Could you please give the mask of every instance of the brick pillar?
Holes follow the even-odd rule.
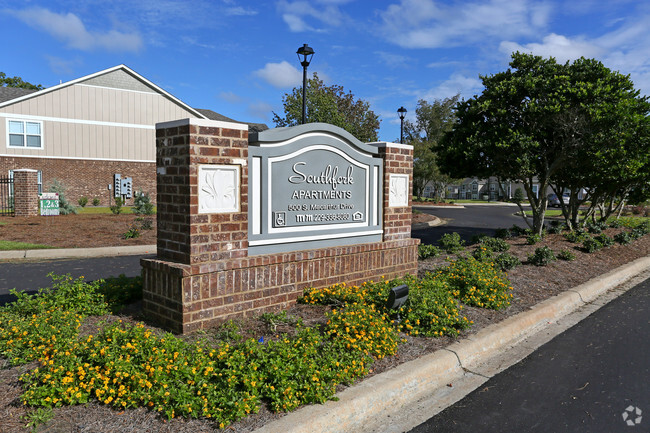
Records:
[[[159,258],[192,265],[212,263],[221,260],[247,256],[248,234],[248,132],[247,125],[198,119],[183,119],[178,121],[156,124],[157,162],[157,222],[158,232],[157,249]]]
[[[384,189],[383,200],[384,212],[383,216],[384,230],[383,240],[388,241],[411,238],[413,171],[413,146],[394,143],[377,143],[381,155],[384,160]]]
[[[14,204],[15,216],[39,216],[38,178],[37,170],[27,169],[14,170]]]

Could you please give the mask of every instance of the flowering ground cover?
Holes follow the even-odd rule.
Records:
[[[593,238],[604,235],[621,241],[589,252],[584,246],[585,236],[577,236],[572,243],[563,234],[547,235],[539,245],[528,245],[524,235],[507,239],[512,254],[520,257],[522,264],[506,275],[488,253],[473,254],[472,248],[507,250],[502,242],[481,240],[445,261],[440,257],[423,261],[419,278],[410,276],[390,281],[368,282],[358,287],[341,284],[322,289],[307,290],[296,308],[286,312],[264,314],[253,322],[226,322],[221,328],[183,337],[171,335],[127,317],[117,317],[108,313],[138,297],[139,279],[118,278],[105,282],[87,282],[56,275],[52,290],[44,290],[38,296],[19,295],[16,302],[0,309],[0,386],[12,399],[0,399],[4,425],[23,432],[26,425],[63,423],[67,418],[88,420],[91,413],[104,421],[92,431],[114,431],[120,421],[137,425],[146,419],[152,431],[204,431],[209,430],[248,431],[262,423],[304,404],[323,402],[334,397],[341,387],[437,346],[441,347],[490,318],[503,317],[514,309],[508,306],[514,301],[518,309],[527,294],[520,285],[522,272],[537,272],[538,266],[527,265],[525,257],[545,242],[547,247],[572,245],[576,261],[562,261],[561,266],[574,266],[579,275],[583,260],[603,257],[609,247],[619,258],[631,251],[646,255],[650,249],[647,239],[648,225],[629,223],[630,227],[601,228],[601,233],[587,233]],[[385,308],[389,288],[402,284],[410,285],[409,302],[401,309],[401,322],[395,323],[395,313]]]

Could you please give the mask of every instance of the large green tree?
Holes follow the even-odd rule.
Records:
[[[346,93],[343,87],[339,85],[326,86],[315,72],[307,82],[306,103],[306,123],[322,122],[338,126],[349,132],[362,142],[378,141],[378,132],[380,121],[377,115],[371,110],[368,102],[355,98],[351,92]],[[286,93],[282,99],[284,111],[283,116],[273,113],[273,122],[279,127],[300,125],[302,118],[302,87],[296,87],[290,93]]]
[[[442,197],[447,185],[453,181],[452,177],[440,170],[433,148],[440,140],[446,132],[450,131],[456,119],[454,108],[459,99],[459,94],[453,97],[435,100],[431,103],[425,100],[419,100],[416,109],[416,122],[406,120],[404,124],[404,134],[406,143],[414,146],[413,181],[414,192],[417,197],[421,197],[427,184],[431,183],[438,198]]]
[[[559,64],[553,59],[519,53],[514,53],[508,71],[481,77],[484,87],[482,94],[461,102],[457,106],[458,122],[437,148],[445,171],[466,176],[496,176],[501,179],[521,182],[529,198],[533,213],[533,230],[541,234],[547,203],[545,193],[551,184],[561,193],[564,188],[571,188],[573,203],[581,187],[596,189],[594,182],[599,175],[613,181],[624,165],[633,165],[638,172],[643,166],[631,151],[635,147],[634,138],[643,135],[643,113],[647,103],[634,88],[629,77],[610,70],[595,60],[582,58],[572,63]],[[533,191],[533,185],[538,185],[538,196]]]
[[[28,82],[23,81],[22,78],[16,76],[14,77],[7,77],[5,73],[0,72],[0,87],[11,87],[28,89],[35,90],[39,90],[43,89],[43,85],[35,85]]]

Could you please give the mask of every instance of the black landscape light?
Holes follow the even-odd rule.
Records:
[[[392,309],[397,311],[397,318],[396,322],[399,323],[400,320],[399,311],[406,302],[408,298],[409,288],[406,284],[394,287],[390,290],[388,300],[386,305],[388,309]]]
[[[407,110],[402,106],[396,111],[398,112],[401,124],[400,125],[400,144],[403,144],[403,123]]]
[[[302,100],[302,124],[305,124],[306,114],[306,89],[307,73],[307,69],[315,52],[308,44],[305,44],[297,50],[297,54],[300,62],[303,68],[303,77]]]

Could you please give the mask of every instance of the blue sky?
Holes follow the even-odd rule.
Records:
[[[525,0],[453,1],[416,0],[366,1],[359,0],[267,1],[222,0],[35,0],[13,1],[0,0],[0,34],[5,45],[1,55],[0,71],[48,87],[123,63],[194,108],[208,108],[237,120],[266,123],[272,127],[272,111],[282,112],[281,97],[302,82],[302,70],[295,51],[306,42],[316,51],[308,72],[316,71],[329,84],[338,84],[368,102],[381,119],[380,140],[393,141],[399,140],[399,121],[396,110],[403,105],[412,119],[418,99],[430,101],[460,93],[465,99],[481,92],[480,74],[490,74],[507,69],[510,53],[516,50],[554,57],[563,62],[583,56],[597,58],[608,67],[629,75],[643,94],[650,94],[650,2],[618,0],[529,1]]]

